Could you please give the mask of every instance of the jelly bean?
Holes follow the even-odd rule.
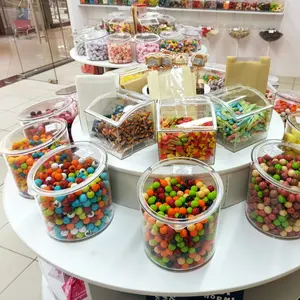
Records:
[[[48,156],[46,161],[42,163],[35,172],[34,177],[34,184],[38,186],[43,186],[48,195],[44,195],[36,196],[50,235],[59,240],[73,241],[90,237],[104,229],[110,222],[112,218],[112,204],[108,172],[104,169],[100,173],[98,169],[102,169],[97,160],[96,164],[93,157],[79,156],[80,151],[74,146],[70,146],[65,150],[58,150],[53,154]],[[82,173],[78,169],[83,165],[82,172],[93,176],[97,174],[97,177],[91,181],[89,176],[82,180],[81,184],[87,181],[86,185],[78,189],[79,185],[72,182],[77,180]],[[66,174],[68,180],[63,179],[62,172]],[[55,195],[58,193],[65,193],[65,195]],[[45,178],[44,173],[50,175]],[[106,179],[104,184],[102,177]],[[74,151],[68,149],[73,147]],[[75,169],[75,173],[70,172]],[[97,191],[97,196],[93,189]],[[99,166],[95,168],[91,166]],[[105,197],[100,195],[105,194]],[[68,167],[68,169],[63,168]]]
[[[144,238],[147,255],[156,263],[161,266],[169,269],[178,270],[187,270],[201,266],[211,258],[213,254],[215,245],[214,245],[216,230],[218,219],[218,213],[216,212],[203,221],[192,223],[182,228],[179,223],[173,227],[159,220],[152,216],[146,211],[143,212],[144,222]],[[174,220],[182,221],[195,218],[213,206],[218,192],[214,190],[214,186],[210,186],[212,193],[206,184],[199,179],[188,179],[167,177],[167,178],[155,179],[144,195],[144,200],[154,214]],[[159,191],[163,186],[166,196],[165,200],[158,200]],[[153,196],[155,204],[151,205]],[[171,196],[174,191],[176,196]],[[206,199],[209,194],[211,199]],[[192,197],[190,191],[194,192]]]

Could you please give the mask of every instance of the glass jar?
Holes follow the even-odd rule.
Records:
[[[216,111],[218,130],[217,136],[218,140],[217,141],[230,151],[235,152],[251,145],[267,137],[273,110],[273,105],[269,103],[263,94],[256,90],[245,86],[235,86],[233,87],[228,87],[216,92],[210,93],[211,99],[214,103]]]
[[[159,24],[159,32],[168,31],[174,31],[175,29],[175,25],[176,21],[175,18],[169,15],[160,15],[157,17]]]
[[[136,61],[139,63],[145,63],[145,58],[148,54],[153,53],[159,52],[159,42],[160,38],[158,35],[151,33],[141,33],[143,34],[138,34],[134,36],[136,51]]]
[[[192,5],[191,5],[193,9],[204,9],[205,0],[190,0],[192,1]]]
[[[85,111],[90,136],[96,138],[103,147],[111,154],[120,159],[123,159],[144,148],[155,143],[154,103],[149,97],[141,95],[137,93],[121,89],[114,93],[110,93],[98,97],[89,105]]]
[[[224,192],[223,184],[219,175],[210,167],[204,163],[194,159],[177,158],[173,160],[164,160],[153,165],[144,172],[140,178],[138,183],[137,190],[141,210],[145,252],[151,261],[164,268],[171,270],[183,271],[193,269],[201,266],[208,262],[213,256],[216,248],[216,236],[220,206]]]
[[[300,144],[300,112],[296,112],[288,115],[286,124],[284,137],[284,141],[295,144]]]
[[[292,113],[296,112],[300,112],[300,94],[295,91],[278,91],[276,95],[276,97],[274,109],[281,117],[284,122],[286,121],[289,114]]]
[[[270,11],[270,1],[268,0],[258,0],[256,10],[259,11],[267,12]]]
[[[122,64],[131,63],[133,59],[133,55],[131,45],[131,35],[128,33],[117,33],[110,35],[108,38],[108,52],[109,62],[115,64]]]
[[[53,238],[58,240],[71,242],[85,239],[94,236],[102,231],[108,226],[111,221],[113,216],[111,192],[110,185],[107,162],[107,154],[103,148],[90,142],[77,142],[73,144],[60,147],[48,153],[42,158],[38,162],[31,170],[28,176],[29,193],[33,195],[38,204],[41,214],[46,226],[48,234]]]
[[[85,39],[86,53],[87,58],[92,61],[103,61],[108,59],[107,40],[107,36],[108,36],[107,32],[103,30],[99,31],[101,30],[85,35]]]
[[[183,43],[184,39],[184,35],[182,33],[175,31],[165,31],[160,34],[160,39],[161,37],[160,44],[160,49],[164,49],[177,53],[183,53],[184,47]]]
[[[300,238],[300,186],[299,182],[300,178],[300,146],[295,144],[287,143],[277,140],[268,140],[256,146],[252,151],[252,161],[248,197],[246,203],[246,215],[251,224],[256,228],[264,233],[274,237],[289,239]]]
[[[67,127],[70,138],[72,142],[71,130],[73,122],[78,113],[77,101],[71,96],[62,96],[48,99],[33,105],[25,109],[19,114],[18,119],[21,124],[22,125],[47,119],[58,118],[64,119],[67,123]]]
[[[217,129],[216,118],[214,108],[208,97],[196,96],[194,97],[186,97],[182,99],[159,101],[157,109],[157,139],[159,156],[159,160],[168,159],[173,159],[177,157],[189,157],[201,160],[209,164],[214,164],[216,145],[216,133]]]
[[[216,9],[217,7],[217,0],[205,0],[204,7],[206,9]]]
[[[33,198],[28,194],[27,177],[30,170],[41,157],[51,150],[59,146],[70,143],[66,123],[63,119],[53,119],[51,120],[37,121],[21,126],[10,133],[2,140],[1,151],[4,157],[9,170],[13,176],[17,187],[21,196],[28,198]]]
[[[187,28],[185,31],[184,33],[183,31],[184,37],[183,44],[184,44],[183,48],[183,52],[189,54],[193,52],[197,52],[199,50],[200,46],[200,42],[201,38],[200,36],[201,30],[194,28],[196,29],[190,28],[192,29]]]
[[[73,38],[75,50],[78,56],[84,56],[86,55],[85,40],[85,35],[90,33],[94,31],[94,28],[92,27],[90,28],[86,28],[75,30],[72,35],[73,35]]]
[[[243,10],[248,11],[256,11],[257,7],[257,0],[246,0],[248,1],[243,1],[242,6],[243,4]]]

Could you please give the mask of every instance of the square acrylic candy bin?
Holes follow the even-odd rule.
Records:
[[[85,111],[88,125],[91,137],[97,137],[108,152],[121,160],[148,146],[155,142],[154,107],[154,102],[148,97],[132,92],[120,89],[117,93],[110,93],[99,97],[93,101]]]
[[[269,103],[265,96],[258,91],[252,88],[243,86],[235,86],[231,87],[228,87],[216,92],[211,93],[211,98],[215,105],[218,130],[217,138],[219,143],[232,152],[236,152],[257,142],[266,138],[268,133],[269,125],[272,117],[273,105]]]
[[[186,157],[198,159],[209,164],[214,164],[215,157],[217,125],[214,108],[209,98],[202,96],[198,96],[194,97],[187,97],[182,99],[170,100],[164,100],[157,104],[157,133],[159,160],[166,159],[172,159],[176,157]]]

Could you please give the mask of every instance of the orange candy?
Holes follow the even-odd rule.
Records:
[[[180,236],[184,238],[184,236],[185,238],[188,234],[186,229],[184,229],[180,231]]]
[[[161,226],[159,230],[162,235],[163,235],[167,234],[168,230],[168,229],[167,225],[162,225],[164,226]]]

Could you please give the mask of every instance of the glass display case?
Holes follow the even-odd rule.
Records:
[[[88,125],[91,136],[98,138],[101,145],[111,154],[120,159],[123,159],[148,146],[155,143],[154,103],[149,97],[124,90],[120,90],[116,93],[106,94],[95,99],[88,107],[85,111]]]
[[[159,266],[169,270],[184,271],[190,270],[201,266],[208,262],[213,256],[216,248],[216,238],[219,216],[219,211],[224,192],[224,188],[221,178],[212,168],[196,159],[186,159],[181,157],[173,160],[164,160],[153,165],[144,172],[138,182],[137,191],[141,212],[145,251],[150,260]]]
[[[160,101],[157,105],[157,137],[159,157],[160,160],[167,159],[172,159],[178,157],[188,157],[198,159],[209,164],[214,164],[215,156],[217,123],[214,108],[208,97],[202,96],[197,96],[195,97],[186,97],[182,99]]]
[[[211,93],[211,99],[215,105],[218,129],[218,142],[230,151],[235,152],[251,145],[267,137],[270,122],[272,117],[273,105],[269,103],[263,94],[256,90],[249,87],[241,86],[235,86],[231,87],[227,87],[221,90]]]

